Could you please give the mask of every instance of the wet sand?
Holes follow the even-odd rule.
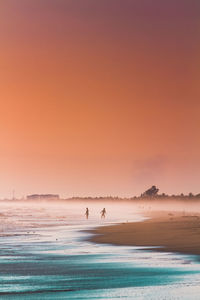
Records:
[[[95,234],[95,235],[91,237],[90,241],[97,243],[101,243],[132,246],[150,247],[161,247],[153,250],[168,252],[176,252],[184,254],[191,254],[200,255],[200,214],[187,214],[167,212],[157,213],[154,212],[147,216],[151,219],[149,219],[142,222],[130,223],[124,223],[117,225],[107,226],[98,228],[91,232]]]

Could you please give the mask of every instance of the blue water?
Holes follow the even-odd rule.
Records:
[[[123,220],[123,216],[128,215],[129,221],[137,220],[141,218],[136,212],[124,207],[120,211],[120,217],[117,213],[119,209],[114,212],[112,218],[108,216],[105,222],[98,219],[98,214],[93,216],[86,220],[79,210],[65,207],[61,209],[55,207],[30,210],[30,207],[17,208],[14,214],[11,206],[4,209],[4,232],[0,239],[0,299],[200,299],[200,267],[197,257],[155,252],[132,247],[93,244],[86,240],[89,234],[83,230]]]

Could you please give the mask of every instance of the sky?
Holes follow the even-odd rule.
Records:
[[[111,195],[126,196],[139,195],[151,185],[157,185],[161,192],[172,194],[193,192],[200,193],[200,44],[200,0],[34,0],[0,0],[0,197],[11,197],[14,189],[18,198],[33,193],[59,193],[62,197]]]

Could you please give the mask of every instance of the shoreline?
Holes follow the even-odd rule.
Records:
[[[99,227],[90,231],[94,235],[88,239],[91,242],[103,244],[108,244],[128,246],[136,246],[142,249],[163,252],[170,252],[183,254],[200,255],[200,215],[196,213],[184,213],[167,211],[169,212],[154,212],[146,214],[149,219],[139,222],[123,223],[112,225]]]

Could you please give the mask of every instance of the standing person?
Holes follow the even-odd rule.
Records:
[[[101,212],[101,218],[105,218],[106,213],[106,209],[104,207],[103,210]]]
[[[89,210],[90,209],[86,208],[86,211],[85,214],[87,220],[89,216]]]

